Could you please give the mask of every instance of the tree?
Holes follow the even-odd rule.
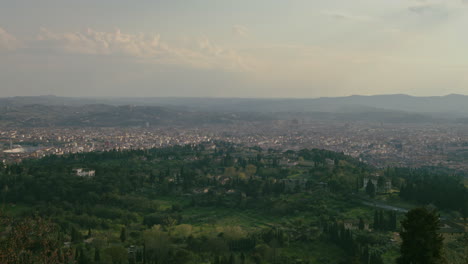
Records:
[[[235,264],[235,258],[233,254],[231,253],[230,257],[229,258],[229,264]]]
[[[438,232],[440,225],[439,217],[435,211],[424,208],[417,208],[408,212],[405,219],[401,222],[402,228],[400,235],[402,239],[402,243],[400,249],[401,255],[397,262],[399,264],[434,264],[443,263],[442,251],[443,243],[443,237]]]
[[[128,262],[128,254],[127,249],[121,246],[115,246],[107,248],[104,250],[104,254],[108,256],[111,260],[113,264],[127,264]]]
[[[100,252],[99,248],[95,248],[94,261],[98,263],[101,261]]]
[[[126,230],[126,228],[124,227],[122,227],[120,235],[120,238],[121,242],[125,242],[127,237]]]
[[[236,168],[232,167],[226,167],[224,170],[224,175],[228,177],[234,177],[237,173]]]
[[[79,255],[78,260],[78,264],[85,264],[89,263],[88,259],[87,259],[83,248],[81,248],[79,252],[80,252]]]
[[[57,264],[72,263],[73,259],[72,250],[67,248],[62,248],[64,242],[61,236],[58,226],[49,221],[39,217],[29,217],[14,220],[6,217],[0,214],[0,226],[2,229],[2,235],[0,239],[0,263],[5,264],[15,264],[20,263]]]
[[[377,184],[377,188],[379,192],[384,192],[385,190],[386,181],[385,177],[382,176],[378,178]]]
[[[369,196],[373,198],[374,197],[375,197],[376,192],[374,184],[373,185],[372,180],[369,180],[366,187],[366,192]]]
[[[254,176],[257,171],[257,167],[254,165],[250,164],[246,166],[246,174],[250,177]]]
[[[5,208],[6,202],[6,196],[9,190],[8,185],[5,185],[2,191],[3,195],[2,194],[3,198],[3,205],[2,210],[6,209]]]
[[[375,252],[370,255],[370,259],[369,264],[384,264],[383,260],[380,254],[379,254]]]
[[[374,211],[373,225],[373,229],[376,230],[380,229],[380,225],[379,214],[377,211],[378,210]]]
[[[388,224],[388,229],[392,231],[396,230],[397,226],[397,216],[395,211],[389,211],[388,213],[389,217]]]
[[[369,249],[368,245],[365,245],[363,250],[362,251],[360,255],[360,259],[361,263],[363,263],[368,264],[369,262]]]
[[[359,218],[359,230],[364,230],[365,226],[365,224],[363,218]]]
[[[75,243],[80,242],[83,240],[82,234],[81,234],[79,230],[77,230],[75,226],[72,226],[71,233],[71,242]]]
[[[379,210],[378,225],[380,230],[386,230],[386,223],[384,215],[384,211],[383,210]]]
[[[145,258],[148,263],[168,263],[170,256],[172,245],[170,238],[168,234],[162,230],[160,226],[154,226],[154,227],[143,232],[144,241],[145,245]]]

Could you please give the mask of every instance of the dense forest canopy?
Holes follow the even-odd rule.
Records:
[[[70,255],[78,263],[336,263],[380,263],[396,258],[398,251],[397,242],[388,243],[399,227],[400,214],[364,206],[362,202],[371,199],[365,192],[375,179],[372,197],[390,197],[411,203],[433,204],[441,210],[456,211],[466,216],[467,190],[461,183],[462,178],[434,170],[388,169],[378,170],[341,153],[317,149],[294,151],[265,150],[222,142],[155,149],[82,153],[26,160],[21,163],[4,166],[0,170],[0,184],[2,197],[3,240],[12,242],[17,234],[6,227],[15,225],[15,220],[43,223],[39,219],[47,219],[50,223],[37,225],[53,229],[57,238],[51,252],[59,255],[51,263],[65,263]],[[8,263],[4,253],[10,245],[5,245],[0,256]],[[78,174],[77,170],[84,172],[94,171],[92,174]],[[38,255],[31,251],[31,257]],[[322,253],[324,247],[328,253]]]

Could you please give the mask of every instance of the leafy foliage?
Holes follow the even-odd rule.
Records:
[[[440,228],[439,216],[437,215],[435,211],[428,210],[427,208],[417,208],[408,212],[405,219],[402,223],[403,231],[399,233],[403,241],[401,245],[401,256],[398,260],[398,264],[436,264],[443,262],[442,252],[443,244],[443,237],[437,232]]]
[[[45,157],[39,160],[30,160],[0,168],[0,185],[3,201],[2,207],[12,211],[14,218],[23,221],[32,221],[34,212],[41,219],[50,217],[54,228],[44,234],[44,241],[54,241],[45,257],[64,256],[50,259],[50,263],[61,263],[66,255],[78,263],[297,263],[327,263],[381,263],[383,253],[395,250],[394,246],[388,244],[392,231],[396,230],[396,214],[392,212],[376,211],[373,228],[368,230],[365,223],[372,223],[372,209],[365,209],[356,198],[364,178],[375,173],[375,169],[341,153],[322,150],[280,151],[244,147],[225,142],[214,142],[198,145],[178,146],[159,149],[84,153]],[[96,170],[95,177],[79,177],[72,171],[79,168]],[[386,175],[389,179],[402,178],[406,181],[403,188],[409,187],[412,180],[407,174],[391,175],[388,169]],[[360,213],[353,215],[354,224],[345,226],[342,219],[349,218],[349,208],[360,208]],[[2,243],[4,253],[11,249],[12,243]],[[39,251],[31,251],[31,257],[43,254]],[[332,252],[322,257],[323,247]],[[6,234],[21,234],[21,229]],[[447,188],[458,188],[456,184],[449,184]],[[13,221],[5,227],[13,228]],[[403,189],[401,197],[406,197]]]

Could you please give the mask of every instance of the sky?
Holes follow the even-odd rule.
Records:
[[[407,94],[419,96],[434,96],[450,94],[468,94],[468,0],[235,0],[166,0],[0,0],[0,97],[47,95],[89,97],[97,96],[128,97],[280,97],[305,98],[384,94]]]

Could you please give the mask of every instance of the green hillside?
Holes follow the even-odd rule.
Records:
[[[455,223],[465,214],[467,194],[458,177],[425,170],[394,169],[378,170],[343,154],[323,150],[279,151],[245,147],[222,142],[190,146],[179,146],[161,149],[99,152],[46,157],[38,160],[27,160],[20,164],[6,166],[0,169],[0,184],[2,196],[0,263],[18,263],[26,258],[33,263],[392,263],[399,254],[399,222],[404,214],[379,205],[409,206],[433,204]],[[449,241],[446,254],[455,260],[462,259],[457,253],[463,234],[458,238],[457,233]],[[372,193],[363,183],[373,179],[377,182]],[[428,193],[424,186],[432,190],[431,200],[419,193]],[[86,173],[94,171],[94,175],[77,175],[77,168]],[[445,190],[452,194],[437,198]],[[451,198],[458,201],[454,207]],[[30,236],[32,231],[38,237]]]

